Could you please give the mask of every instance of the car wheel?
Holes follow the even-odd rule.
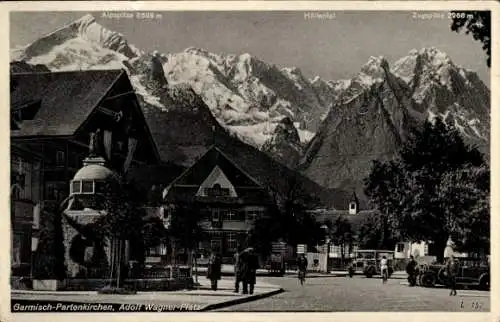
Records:
[[[432,287],[434,286],[436,281],[435,275],[432,273],[425,273],[421,276],[420,281],[420,285],[424,287]]]
[[[482,290],[489,290],[490,288],[490,280],[489,275],[484,275],[480,278],[479,285]]]
[[[444,285],[449,286],[449,279],[448,274],[446,268],[441,268],[438,273],[437,278],[438,276],[438,281]]]

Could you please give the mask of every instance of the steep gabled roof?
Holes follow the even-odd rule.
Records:
[[[15,85],[10,94],[12,109],[32,101],[41,101],[40,107],[33,119],[23,121],[20,129],[11,132],[11,136],[58,136],[73,135],[82,123],[87,119],[94,109],[106,95],[115,83],[126,71],[120,70],[89,70],[85,71],[57,72],[26,73],[11,74],[11,80]]]
[[[226,142],[221,142],[207,150],[203,156],[168,186],[177,186],[176,191],[180,193],[180,186],[184,186],[183,191],[187,189],[186,187],[192,185],[199,185],[210,173],[217,162],[224,164],[224,168],[222,169],[230,181],[237,185],[251,187],[249,186],[261,187],[267,191],[271,190],[282,196],[287,196],[294,184],[301,194],[306,194],[318,198],[321,204],[331,207],[344,207],[348,206],[349,194],[341,190],[326,189],[320,186],[311,180],[276,161],[269,156],[255,148],[245,144],[235,139],[231,139]]]
[[[257,188],[259,187],[264,187],[249,174],[247,173],[218,148],[213,145],[195,164],[188,169],[170,185],[200,185],[212,171],[216,165],[220,168],[234,186],[253,187]]]

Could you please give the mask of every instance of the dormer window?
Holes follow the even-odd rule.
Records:
[[[350,209],[353,210],[357,209],[356,208],[356,204],[355,203],[351,203],[350,205]]]

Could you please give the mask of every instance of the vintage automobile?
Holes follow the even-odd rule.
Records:
[[[389,278],[393,272],[393,267],[394,252],[387,250],[358,250],[354,252],[355,256],[352,262],[352,267],[356,273],[360,272],[368,278],[381,274],[380,269],[380,260],[384,255],[388,260],[388,268]]]
[[[477,287],[481,289],[488,290],[490,286],[490,268],[488,263],[475,258],[458,258],[459,263],[459,267],[455,282],[460,286]],[[420,271],[419,284],[425,287],[432,287],[436,285],[442,285],[449,286],[449,281],[446,266],[445,264],[434,263],[429,265],[421,265],[419,268]]]

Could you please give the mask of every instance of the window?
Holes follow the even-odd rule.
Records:
[[[227,236],[226,240],[227,246],[227,250],[230,251],[235,251],[237,248],[237,242],[236,235],[233,233],[228,233]]]
[[[65,155],[64,151],[56,151],[56,165],[59,166],[63,166],[65,163]]]
[[[355,210],[356,208],[356,204],[354,203],[350,203],[350,208],[351,210]]]
[[[164,255],[163,253],[163,249],[162,245],[157,245],[159,246],[152,247],[146,250],[146,256],[154,257]]]
[[[26,182],[26,175],[19,172],[13,171],[11,171],[11,183],[12,185],[16,185],[22,189],[25,186]]]
[[[205,188],[205,194],[210,197],[216,197],[225,196],[229,196],[230,194],[230,190],[227,188],[223,188],[219,185],[221,184],[213,184],[215,185],[211,188]]]
[[[227,210],[225,213],[224,218],[225,220],[232,221],[236,220],[236,216],[235,211],[231,210]]]
[[[81,193],[81,181],[72,181],[71,188],[71,193]]]
[[[11,188],[11,198],[14,200],[18,200],[23,198],[23,191],[19,185],[18,184],[14,184]]]
[[[220,217],[220,210],[218,209],[213,209],[212,212],[212,216],[211,218],[213,222],[220,222],[221,218]]]
[[[398,243],[397,246],[397,252],[403,252],[405,247],[403,246],[405,246],[404,243]]]
[[[92,181],[82,181],[82,187],[81,189],[82,193],[86,194],[90,194],[94,193],[94,182]]]
[[[210,242],[210,246],[212,251],[216,252],[220,252],[222,248],[222,241],[219,239],[212,239]]]

